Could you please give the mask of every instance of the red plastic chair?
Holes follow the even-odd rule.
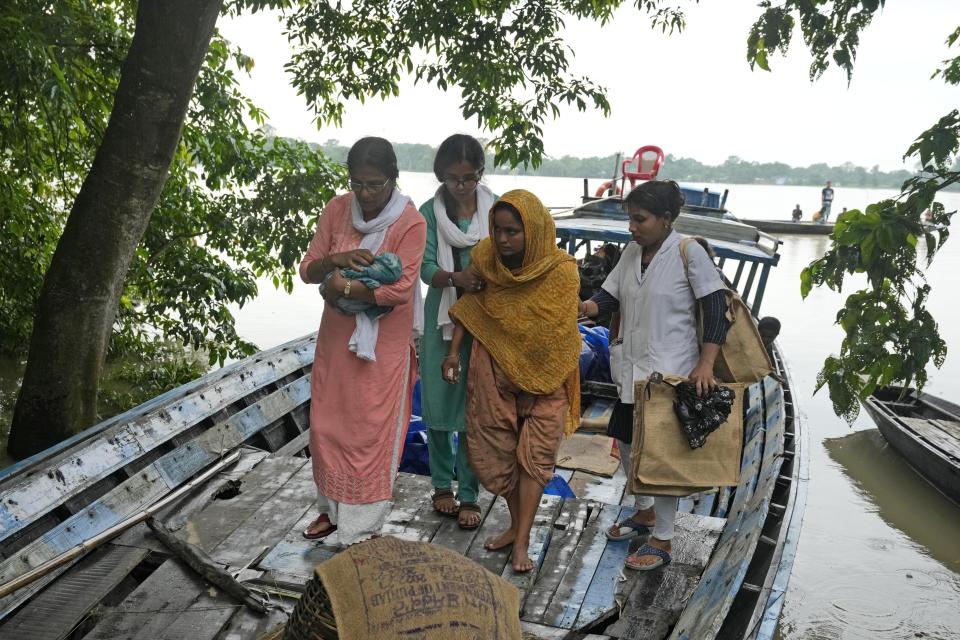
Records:
[[[622,162],[622,174],[624,179],[629,179],[631,190],[637,181],[643,181],[655,179],[660,168],[664,161],[664,153],[661,148],[653,145],[646,145],[638,148],[632,158]],[[635,164],[637,171],[628,171],[628,167]]]

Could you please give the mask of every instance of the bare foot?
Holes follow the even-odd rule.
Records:
[[[526,547],[522,547],[518,545],[514,547],[511,556],[511,564],[515,573],[526,573],[532,571],[535,565],[529,556]]]
[[[484,542],[484,548],[489,551],[495,551],[503,549],[513,544],[517,535],[512,528],[497,536],[489,538]]]
[[[662,564],[663,560],[659,556],[651,554],[641,554],[635,553],[627,557],[626,564],[632,568],[639,568],[641,569]],[[665,541],[652,537],[646,542],[650,546],[668,553],[672,553],[672,545],[670,540]]]

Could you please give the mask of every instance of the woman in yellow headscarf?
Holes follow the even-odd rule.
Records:
[[[511,516],[510,529],[484,542],[489,551],[513,545],[512,566],[516,572],[527,572],[535,567],[528,554],[530,532],[545,485],[550,483],[561,438],[579,426],[579,383],[578,368],[581,340],[577,325],[579,280],[575,259],[556,246],[556,229],[551,217],[536,195],[517,189],[503,195],[491,208],[490,237],[480,241],[471,252],[472,264],[485,284],[479,291],[466,293],[449,311],[456,326],[441,372],[445,380],[456,383],[460,375],[459,347],[466,333],[473,335],[465,413],[468,459],[481,484],[493,493],[506,497]]]

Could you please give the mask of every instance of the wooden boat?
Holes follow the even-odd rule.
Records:
[[[883,436],[919,475],[954,502],[960,505],[960,406],[924,393],[909,390],[901,397],[902,387],[888,387],[874,393],[862,403]]]
[[[834,227],[834,223],[796,222],[781,220],[758,220],[740,219],[742,223],[752,226],[764,232],[772,234],[799,235],[830,235]]]
[[[0,594],[10,582],[72,551],[76,557],[0,599],[0,637],[98,640],[128,638],[253,639],[285,619],[315,566],[337,550],[303,539],[300,532],[313,517],[315,493],[307,454],[310,370],[316,341],[314,333],[232,364],[95,426],[62,443],[0,471]],[[429,478],[400,473],[385,534],[449,546],[517,585],[523,595],[523,628],[534,637],[558,638],[577,628],[608,638],[772,638],[790,574],[805,502],[806,451],[785,365],[775,354],[783,382],[770,377],[748,389],[745,405],[745,442],[739,486],[682,500],[673,562],[662,570],[620,578],[630,542],[608,542],[602,531],[632,511],[623,505],[625,476],[604,477],[580,471],[560,470],[578,497],[545,496],[535,522],[530,552],[541,567],[537,574],[515,575],[505,552],[486,552],[481,545],[487,535],[505,525],[504,500],[482,493],[483,524],[478,531],[463,531],[431,509]],[[200,546],[213,560],[274,605],[264,617],[255,615],[180,564],[141,522],[92,550],[86,544],[192,481],[200,486],[163,510],[156,517],[181,538]],[[727,262],[752,262],[750,282],[758,265],[768,268],[776,259],[757,249],[731,244],[724,249]],[[602,384],[584,388],[586,412],[600,412],[612,389]],[[241,461],[219,473],[215,465],[239,450]],[[589,240],[568,227],[561,238],[572,243]],[[755,309],[762,298],[762,284],[754,294]],[[618,240],[629,240],[624,227]]]

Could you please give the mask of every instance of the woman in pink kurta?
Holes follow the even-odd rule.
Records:
[[[425,243],[426,223],[411,201],[394,188],[398,172],[393,148],[382,138],[363,138],[352,147],[347,160],[352,192],[330,200],[320,217],[317,231],[300,266],[300,275],[306,283],[324,283],[325,304],[317,340],[311,383],[310,446],[320,514],[303,533],[308,539],[320,539],[337,532],[331,541],[345,546],[378,534],[390,509],[393,484],[411,411],[411,395],[416,376],[413,336],[419,293],[418,276]],[[397,282],[369,290],[360,280],[346,280],[340,269],[361,269],[383,252],[399,255],[403,273]],[[370,324],[363,328],[358,316],[346,315],[334,307],[340,295],[393,309],[375,321],[372,337]]]

